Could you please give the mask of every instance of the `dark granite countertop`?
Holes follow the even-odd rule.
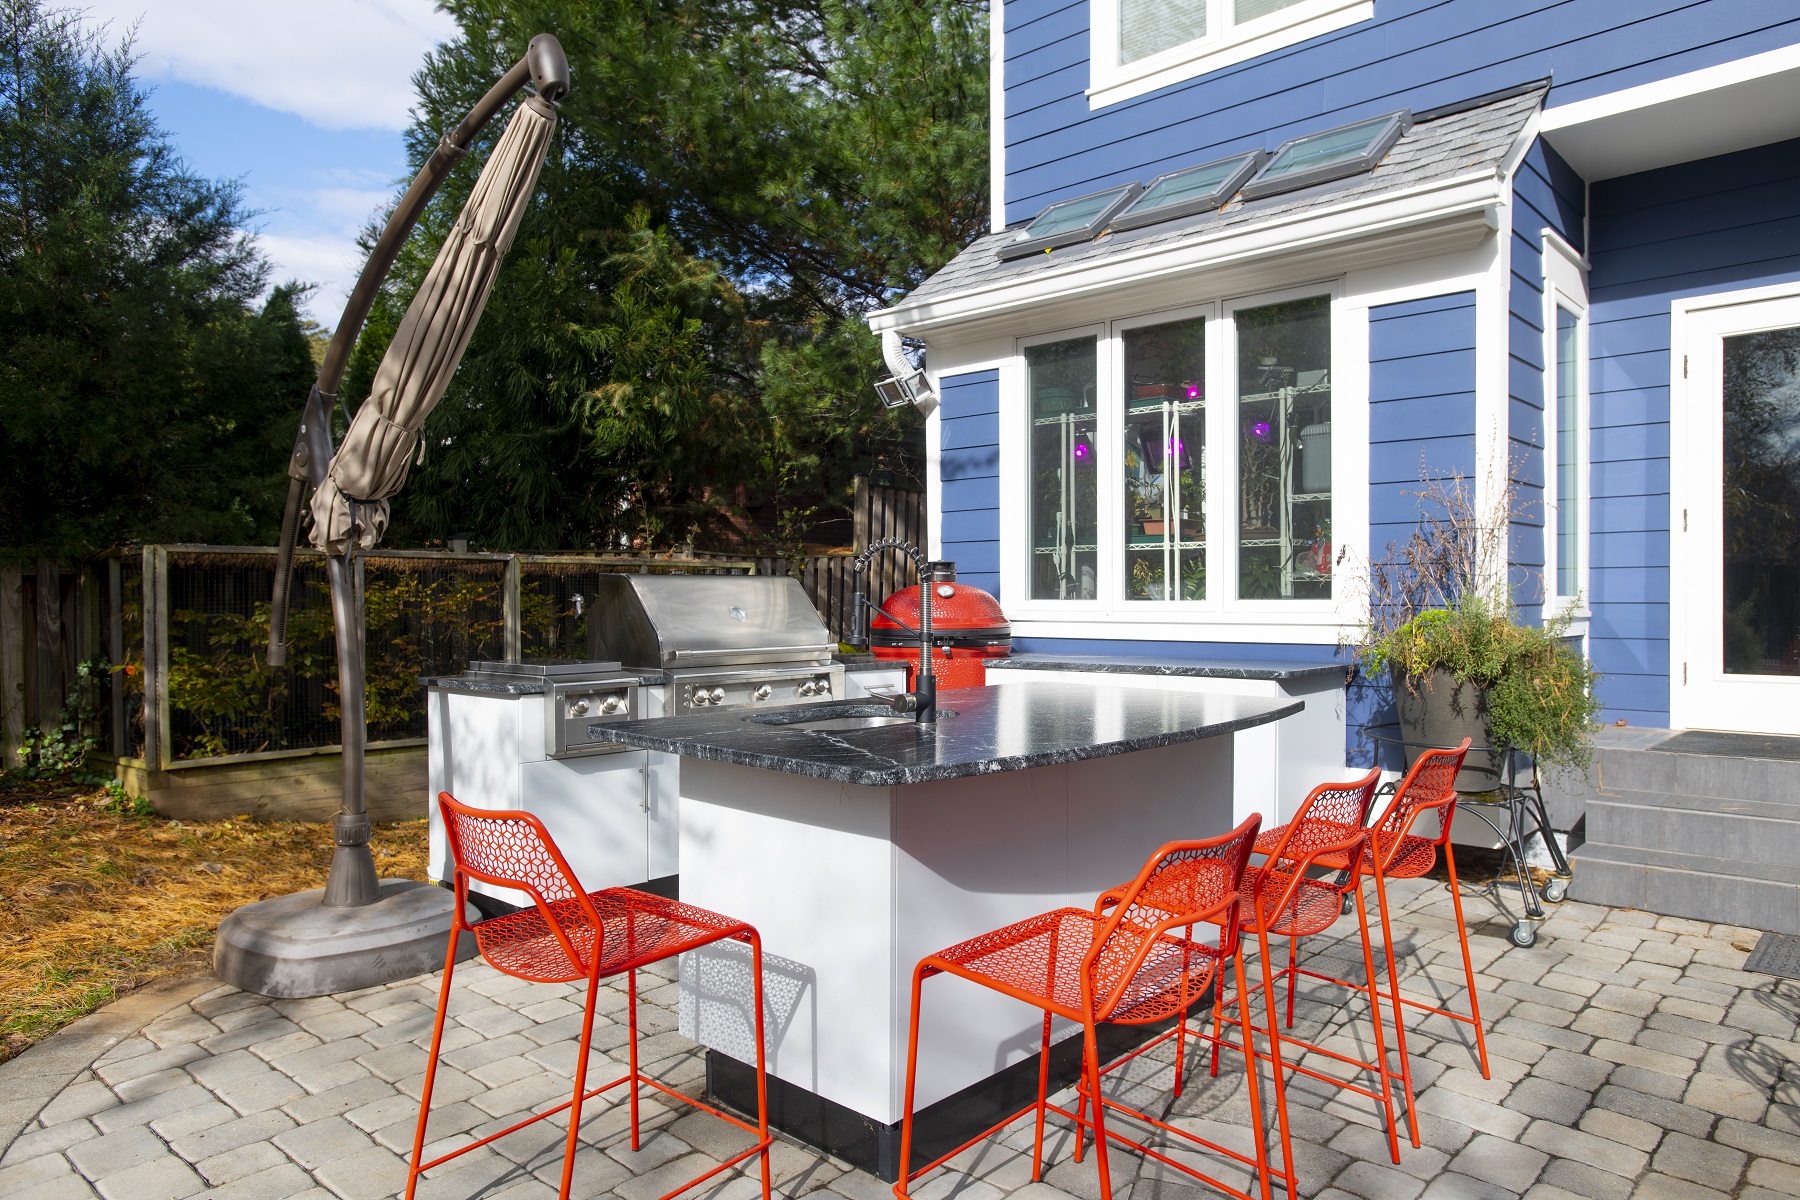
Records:
[[[1048,766],[1215,737],[1301,712],[1303,703],[1124,687],[1048,683],[1025,688],[987,687],[939,692],[939,709],[955,712],[932,728],[906,723],[859,729],[808,729],[797,723],[820,718],[892,713],[885,705],[855,700],[747,714],[739,710],[620,723],[594,731],[603,740],[693,757],[854,784],[885,786]]]
[[[1326,658],[1299,662],[1274,662],[1269,660],[1221,658],[1187,661],[1125,656],[1088,656],[1027,653],[987,661],[987,670],[1083,671],[1099,673],[1144,674],[1174,677],[1243,679],[1248,680],[1288,680],[1348,671],[1351,664]]]

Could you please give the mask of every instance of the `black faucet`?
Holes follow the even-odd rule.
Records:
[[[854,559],[857,582],[849,643],[861,649],[869,644],[868,626],[871,611],[881,612],[906,632],[918,634],[919,642],[919,666],[914,691],[896,698],[893,703],[897,710],[912,713],[918,724],[935,724],[937,718],[936,701],[936,681],[931,666],[932,565],[917,547],[900,538],[883,538],[872,543]],[[910,558],[918,571],[920,591],[920,625],[916,630],[866,598],[863,588],[863,576],[869,562],[875,554],[884,550],[895,550]]]

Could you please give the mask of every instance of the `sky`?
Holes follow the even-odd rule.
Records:
[[[74,0],[93,23],[108,25],[114,42],[133,32],[139,78],[151,91],[150,106],[188,168],[206,177],[241,180],[247,207],[262,211],[252,224],[279,281],[295,279],[318,284],[307,311],[328,328],[334,326],[362,261],[354,243],[361,228],[390,201],[408,171],[401,139],[413,100],[411,78],[430,49],[455,35],[455,24],[428,0]]]

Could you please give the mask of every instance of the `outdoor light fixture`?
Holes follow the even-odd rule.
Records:
[[[937,406],[937,397],[931,389],[924,370],[913,366],[905,355],[900,334],[892,329],[881,332],[882,353],[889,372],[877,380],[875,388],[884,407],[891,410],[904,408],[910,405],[929,415]]]

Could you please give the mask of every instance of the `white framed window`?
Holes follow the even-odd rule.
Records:
[[[1589,443],[1588,314],[1585,260],[1559,236],[1547,229],[1543,236],[1545,352],[1544,417],[1544,587],[1547,612],[1585,616],[1588,591],[1589,477]]]
[[[1374,0],[1091,0],[1089,105],[1098,108],[1374,17]]]
[[[1338,594],[1333,486],[1358,487],[1353,448],[1332,436],[1335,368],[1345,351],[1338,333],[1341,288],[1334,282],[1138,315],[1017,340],[1002,435],[1003,590],[1025,598],[1008,608],[1027,620],[1079,619],[1128,626],[1178,622],[1264,628],[1340,624],[1348,597]]]

